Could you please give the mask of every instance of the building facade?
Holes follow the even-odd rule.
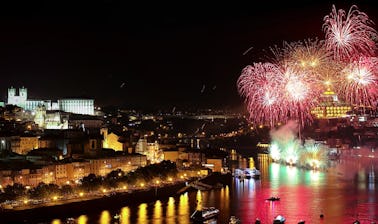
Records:
[[[94,100],[92,99],[82,99],[76,98],[78,99],[62,99],[58,100],[59,109],[63,111],[72,113],[81,114],[94,115]]]
[[[32,111],[36,110],[36,108],[43,106],[48,110],[61,110],[65,112],[80,114],[94,115],[94,99],[85,99],[81,98],[67,99],[60,99],[56,102],[52,102],[51,100],[36,100],[28,99],[28,93],[27,88],[23,87],[19,88],[17,93],[17,89],[13,87],[8,89],[8,95],[7,104],[19,106],[25,110]]]

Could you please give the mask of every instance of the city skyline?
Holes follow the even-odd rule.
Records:
[[[339,8],[347,10],[354,4],[367,13],[373,22],[377,22],[377,7],[365,2],[353,2],[343,3],[338,1],[319,3],[315,1],[304,3],[237,3],[229,4],[217,3],[211,4],[187,3],[129,4],[112,1],[75,4],[63,3],[30,4],[21,6],[9,5],[1,9],[0,23],[3,29],[0,39],[0,72],[5,76],[0,84],[0,98],[5,101],[8,88],[12,86],[16,88],[24,86],[30,90],[30,97],[36,99],[89,96],[94,98],[96,105],[154,106],[170,107],[194,105],[200,107],[243,107],[243,101],[237,92],[236,81],[245,66],[263,57],[263,51],[274,45],[279,45],[284,41],[295,41],[313,37],[324,38],[321,28],[324,16],[330,12],[333,2]]]

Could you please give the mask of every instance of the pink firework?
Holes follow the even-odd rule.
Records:
[[[326,37],[325,42],[327,49],[331,51],[335,60],[348,62],[357,58],[362,55],[369,56],[374,56],[376,48],[376,44],[374,40],[377,38],[377,31],[372,27],[373,23],[366,14],[358,10],[357,6],[353,5],[347,13],[341,9],[337,11],[335,6],[333,4],[332,12],[328,15],[324,17],[323,29]]]
[[[250,65],[244,68],[237,82],[239,93],[244,96],[247,104],[247,108],[250,114],[250,119],[257,124],[268,124],[272,126],[278,122],[280,122],[284,116],[286,107],[281,102],[282,97],[281,95],[279,78],[281,73],[279,69],[275,64],[269,63],[254,63],[252,66]]]
[[[338,91],[340,95],[344,97],[347,102],[353,105],[358,106],[371,106],[375,107],[376,102],[378,95],[378,57],[361,57],[357,60],[352,62],[347,66],[344,69],[340,74],[340,88]]]
[[[248,66],[242,70],[242,74],[238,80],[238,88],[239,92],[245,99],[251,120],[258,124],[268,124],[272,127],[279,122],[285,122],[291,119],[298,119],[303,127],[306,120],[311,120],[311,115],[310,111],[317,101],[318,97],[320,96],[313,78],[307,72],[298,70],[294,67],[288,66],[280,66],[270,63],[254,63],[253,66]]]
[[[319,87],[325,90],[330,87],[331,84],[334,83],[336,74],[342,69],[342,65],[336,61],[332,57],[332,53],[326,49],[324,41],[316,39],[306,39],[308,40],[294,42],[290,43],[284,43],[284,48],[282,49],[282,53],[276,54],[274,55],[278,55],[282,58],[275,59],[282,62],[279,64],[288,65],[298,71],[304,72],[305,73],[318,83]]]
[[[314,78],[310,72],[296,68],[297,67],[288,65],[283,68],[283,74],[281,82],[282,89],[284,97],[282,101],[287,105],[288,116],[293,119],[293,118],[298,119],[302,127],[306,121],[312,121],[311,109],[318,103],[319,98],[321,95],[321,89],[319,89],[318,80]]]

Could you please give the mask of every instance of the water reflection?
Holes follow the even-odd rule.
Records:
[[[200,190],[198,190],[196,195],[196,199],[197,205],[196,210],[202,210],[202,195]]]
[[[111,223],[112,217],[116,214],[120,214],[120,223],[125,224],[133,223],[172,224],[190,224],[190,215],[195,209],[199,209],[203,206],[209,207],[213,206],[218,208],[221,212],[217,223],[228,223],[230,216],[234,215],[241,219],[242,223],[253,223],[257,217],[264,223],[272,223],[275,216],[280,214],[284,216],[288,223],[296,223],[300,220],[304,220],[308,223],[352,223],[357,217],[363,224],[378,220],[378,196],[375,187],[376,180],[375,173],[377,169],[376,161],[341,161],[327,172],[302,169],[265,161],[258,159],[256,164],[261,166],[262,175],[260,180],[248,179],[241,181],[237,178],[233,178],[231,185],[216,190],[204,191],[193,191],[168,199],[124,207],[118,209],[83,215],[77,219],[78,223],[86,224],[89,219],[91,223]],[[265,200],[272,196],[279,196],[281,200],[272,202]],[[62,221],[54,219],[51,223],[58,224]],[[320,213],[325,215],[323,221],[319,217]],[[249,165],[243,160],[243,165]]]
[[[87,224],[88,218],[86,215],[82,215],[80,216],[79,217],[77,222],[79,223],[77,224]]]
[[[53,224],[61,224],[61,221],[59,219],[55,219],[50,223]]]
[[[161,224],[162,222],[162,205],[160,201],[161,200],[157,200],[155,203],[153,216],[153,220],[155,224]]]
[[[185,224],[189,224],[190,222],[190,218],[189,220],[190,215],[190,211],[188,198],[188,194],[186,193],[180,196],[180,198],[178,212],[179,217],[178,218],[179,223]]]
[[[111,217],[109,211],[106,210],[102,212],[100,218],[100,224],[110,224],[111,220]]]
[[[175,201],[173,197],[170,197],[168,201],[166,217],[166,220],[168,224],[174,224],[176,223],[175,218]]]
[[[145,203],[139,205],[138,214],[138,218],[137,223],[142,224],[148,223],[147,210],[147,206],[149,206]]]
[[[130,211],[129,207],[125,207],[121,209],[121,211],[120,220],[121,224],[130,224]]]

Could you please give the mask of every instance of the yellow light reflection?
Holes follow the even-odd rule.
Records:
[[[189,220],[190,215],[188,198],[188,194],[186,193],[180,196],[180,198],[178,211],[179,215],[179,223],[182,224],[189,224],[190,222],[190,218]]]
[[[61,224],[61,221],[58,219],[54,219],[51,224]]]
[[[123,207],[121,210],[121,215],[120,220],[121,224],[130,224],[130,209],[127,207]]]
[[[100,224],[110,224],[111,218],[109,211],[105,210],[103,211],[102,212],[100,218]]]
[[[170,197],[168,202],[167,209],[166,218],[167,224],[176,224],[175,217],[175,201],[173,197]]]
[[[249,160],[249,166],[250,168],[254,168],[255,166],[254,158],[252,157],[250,157]]]
[[[157,224],[161,224],[162,222],[162,205],[160,201],[158,200],[157,200],[154,207],[154,215],[153,213],[154,222],[152,223]]]
[[[196,196],[197,205],[196,209],[198,210],[202,210],[202,195],[200,190],[198,190]]]
[[[143,224],[148,223],[147,210],[147,204],[145,203],[139,205],[138,214],[138,219],[137,223]]]
[[[86,215],[81,215],[78,219],[78,224],[87,224],[87,221],[88,219]]]

